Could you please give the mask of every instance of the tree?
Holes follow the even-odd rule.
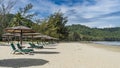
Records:
[[[8,27],[10,18],[9,18],[11,15],[10,14],[11,9],[14,7],[15,4],[16,4],[16,0],[7,0],[5,4],[5,0],[0,0],[0,30],[1,32],[0,32],[0,36],[3,34],[4,31],[3,30],[4,28]],[[7,17],[9,17],[7,18]],[[9,19],[8,18],[9,18]]]
[[[29,27],[33,25],[32,24],[30,20],[31,19],[32,19],[35,14],[34,13],[32,14],[28,14],[29,10],[32,9],[33,5],[30,3],[31,4],[27,4],[24,8],[20,8],[19,10],[15,15],[10,24],[10,26],[17,26],[21,25],[28,26],[29,24]]]
[[[57,12],[48,17],[48,19],[44,21],[43,23],[41,24],[41,27],[43,27],[43,28],[41,28],[42,32],[44,31],[44,34],[50,35],[49,36],[56,37],[56,38],[63,39],[67,38],[68,35],[68,31],[65,25],[67,23],[68,20],[67,20],[67,17],[64,17],[63,13],[60,12]],[[44,26],[44,27],[43,26]]]
[[[16,0],[12,1],[14,0],[8,0],[7,4],[5,4],[4,0],[0,0],[0,27],[2,28],[6,28],[7,27],[9,23],[7,21],[6,16],[8,15],[15,4],[16,2]]]

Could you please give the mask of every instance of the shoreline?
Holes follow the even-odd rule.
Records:
[[[98,48],[111,51],[116,52],[120,52],[120,46],[114,45],[110,45],[100,44],[89,42],[79,42],[81,43],[89,45],[87,46],[92,46]]]

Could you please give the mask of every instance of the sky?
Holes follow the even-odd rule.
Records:
[[[80,24],[95,28],[107,28],[116,27],[120,27],[120,0],[17,0],[17,2],[15,6],[13,8],[11,12],[12,13],[16,13],[17,10],[18,12],[19,7],[23,8],[26,4],[30,3],[33,4],[33,9],[29,12],[32,13],[37,13],[36,19],[37,18],[43,19],[47,17],[55,12],[59,11],[59,10],[63,13],[65,14],[63,15],[68,17],[68,20],[67,25],[76,24]]]

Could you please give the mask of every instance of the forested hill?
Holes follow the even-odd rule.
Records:
[[[112,28],[106,28],[102,29],[96,28],[91,28],[83,25],[77,24],[78,25],[73,25],[67,26],[67,27],[69,31],[69,35],[68,40],[74,41],[85,40],[91,40],[89,41],[96,40],[97,41],[98,40],[103,41],[101,40],[105,41],[103,40],[108,41],[119,41],[120,39],[120,27]]]

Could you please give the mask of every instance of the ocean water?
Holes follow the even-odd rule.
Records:
[[[93,42],[93,43],[106,45],[113,45],[120,46],[120,41],[97,41]]]

